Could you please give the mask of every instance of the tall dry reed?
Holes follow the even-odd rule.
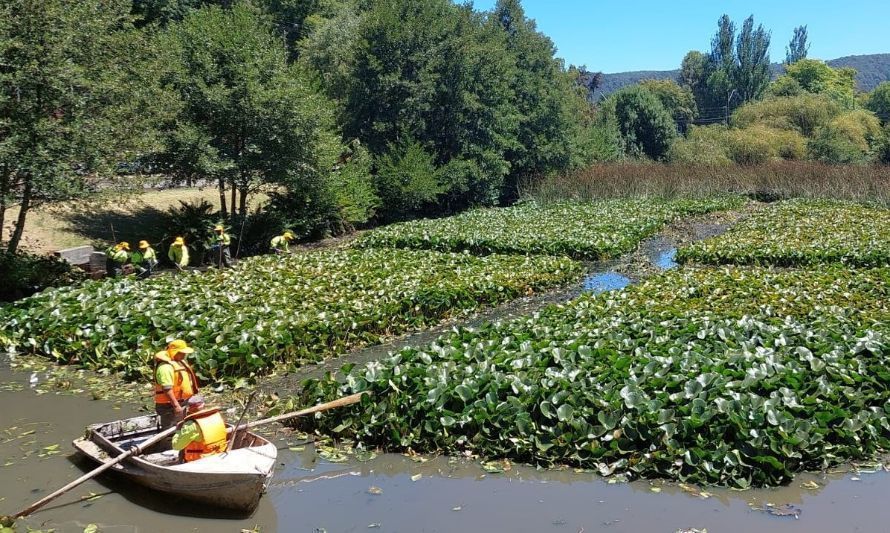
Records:
[[[546,203],[568,199],[585,200],[620,197],[700,197],[728,193],[743,194],[763,200],[771,200],[797,197],[839,199],[890,205],[890,165],[829,165],[820,163],[785,161],[753,166],[706,166],[646,163],[625,163],[597,164],[576,172],[550,177],[535,183],[526,184],[522,190],[523,196]]]

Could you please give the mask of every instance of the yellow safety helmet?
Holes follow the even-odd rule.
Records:
[[[176,237],[173,243],[173,245],[180,245],[180,246],[185,244],[184,241],[183,237]]]
[[[180,353],[189,354],[194,352],[193,348],[189,347],[185,341],[180,339],[178,339],[173,341],[168,344],[166,349],[167,353],[171,358]]]
[[[150,247],[149,243],[145,240],[141,240],[138,245],[139,248],[144,250],[149,248]]]
[[[214,231],[224,231],[224,226],[220,224],[218,224],[214,226]]]
[[[294,234],[290,231],[289,230],[284,232],[283,236],[285,239],[290,240],[294,239]]]
[[[129,242],[123,241],[119,243],[118,247],[125,250],[129,250],[130,248]]]

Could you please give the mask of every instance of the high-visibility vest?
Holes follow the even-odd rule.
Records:
[[[282,236],[275,236],[271,241],[271,247],[278,250],[283,251],[289,251],[289,244],[286,238]]]
[[[106,254],[112,261],[122,264],[126,263],[129,258],[129,254],[124,249],[120,248],[113,247],[109,248]]]
[[[194,422],[198,427],[201,437],[200,441],[193,441],[183,451],[183,461],[188,462],[225,452],[227,448],[227,435],[225,422],[218,409],[213,408],[201,411],[188,416],[184,419],[183,423]]]
[[[174,396],[180,404],[198,392],[198,382],[194,372],[190,366],[184,361],[178,361],[171,359],[166,351],[160,351],[155,356],[155,360],[158,366],[162,364],[168,364],[172,366],[174,370],[173,391]],[[170,404],[172,403],[161,385],[155,382],[155,404]]]
[[[182,267],[188,266],[189,260],[189,253],[188,248],[184,245],[180,246],[172,245],[171,246],[168,251],[168,257],[174,264],[178,264]]]
[[[217,234],[214,238],[212,243],[223,246],[229,246],[231,240],[230,235],[226,233],[221,234]]]

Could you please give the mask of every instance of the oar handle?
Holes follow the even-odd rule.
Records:
[[[332,401],[301,410],[284,414],[269,418],[254,421],[246,424],[228,428],[228,432],[236,431],[244,429],[251,429],[258,426],[282,421],[297,417],[316,413],[339,407],[351,405],[360,402],[362,397],[371,393],[367,391],[348,396]]]
[[[32,514],[36,510],[75,487],[94,477],[129,457],[141,454],[144,450],[176,432],[178,427],[174,426],[157,434],[153,437],[121,454],[92,471],[69,483],[63,487],[39,500],[23,510],[13,515],[12,518],[18,518]]]

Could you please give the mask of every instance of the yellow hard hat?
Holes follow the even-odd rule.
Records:
[[[138,245],[139,248],[144,250],[150,247],[149,243],[145,240],[141,240]]]
[[[117,245],[122,249],[127,250],[131,249],[130,248],[129,242],[123,241]]]
[[[283,235],[284,238],[288,240],[292,240],[294,238],[294,234],[290,231],[285,231]]]
[[[176,237],[173,243],[175,245],[185,245],[183,237]]]
[[[168,343],[166,351],[171,358],[180,353],[189,354],[194,352],[193,348],[188,347],[187,343],[183,340],[178,339]]]
[[[224,231],[224,226],[220,224],[218,224],[214,227],[214,231]]]

